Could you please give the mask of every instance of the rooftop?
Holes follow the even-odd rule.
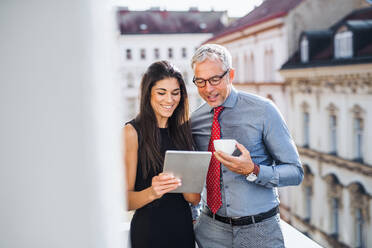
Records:
[[[154,8],[144,11],[131,11],[126,8],[119,8],[117,14],[120,31],[122,35],[135,34],[165,34],[188,33],[215,33],[224,28],[227,23],[227,11],[200,11],[196,8],[192,8],[188,11],[174,11],[160,10],[160,8]]]
[[[209,42],[227,35],[232,33],[263,22],[279,17],[287,15],[288,12],[294,8],[304,0],[265,0],[262,4],[250,12],[245,16],[239,19],[232,23],[226,28],[211,38],[206,42]]]
[[[301,54],[299,49],[294,53],[282,67],[282,69],[303,68],[322,66],[331,66],[353,64],[372,63],[372,7],[355,10],[350,13],[326,30],[313,30],[301,32],[300,41],[305,35],[309,42],[309,61],[305,63],[301,62]],[[353,34],[353,56],[349,58],[336,59],[334,56],[334,36],[337,31],[343,29],[350,30]]]

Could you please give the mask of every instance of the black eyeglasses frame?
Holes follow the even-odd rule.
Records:
[[[194,76],[192,81],[198,88],[202,88],[206,86],[206,82],[208,81],[210,85],[215,86],[219,85],[220,84],[222,79],[230,70],[231,69],[227,69],[223,74],[219,75],[217,75],[213,76],[208,79],[195,78],[195,76]],[[198,80],[200,80],[200,82],[195,82]]]

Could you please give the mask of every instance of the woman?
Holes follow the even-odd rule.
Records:
[[[124,129],[125,141],[125,160],[128,195],[128,210],[136,210],[132,220],[130,233],[132,248],[143,247],[194,247],[195,245],[191,213],[189,203],[196,205],[200,200],[200,194],[186,193],[168,193],[181,185],[180,180],[168,174],[162,173],[165,150],[192,150],[192,139],[190,127],[188,121],[188,99],[185,84],[181,74],[168,61],[161,61],[151,64],[142,78],[141,86],[140,112],[135,119],[126,124]]]

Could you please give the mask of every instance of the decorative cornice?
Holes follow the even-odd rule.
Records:
[[[334,155],[321,152],[308,148],[297,146],[300,155],[304,156],[320,161],[320,162],[332,164],[340,168],[341,168],[367,176],[372,177],[372,166],[362,163],[345,159]]]
[[[353,74],[329,75],[323,75],[308,77],[305,75],[298,76],[300,77],[288,78],[286,80],[286,85],[290,86],[291,91],[305,94],[320,93],[330,93],[353,94],[372,94],[372,73],[366,72],[362,73],[357,74]]]

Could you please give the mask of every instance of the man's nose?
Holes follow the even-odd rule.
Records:
[[[205,90],[205,91],[209,92],[213,91],[214,87],[214,86],[211,85],[209,81],[206,81]]]

